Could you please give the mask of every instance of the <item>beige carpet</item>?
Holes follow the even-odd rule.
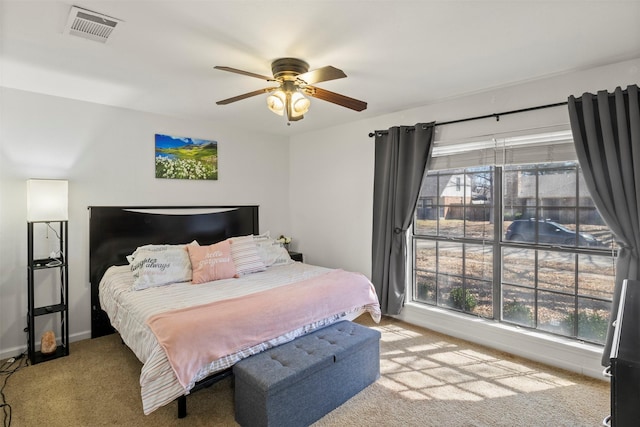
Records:
[[[362,317],[360,322],[382,331],[381,352],[381,379],[317,422],[314,426],[547,426],[587,427],[598,426],[609,411],[609,386],[606,382],[551,368],[386,318],[378,326]],[[141,365],[130,350],[122,345],[117,334],[97,339],[72,343],[70,356],[21,369],[9,378],[4,394],[12,409],[14,427],[54,426],[235,426],[233,411],[233,382],[228,379],[188,397],[188,417],[177,420],[175,403],[170,404],[145,417],[142,412],[138,381]]]

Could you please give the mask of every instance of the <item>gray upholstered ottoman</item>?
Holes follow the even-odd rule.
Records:
[[[380,332],[348,321],[342,321],[298,338],[290,342],[245,359],[236,364],[233,369],[235,377],[235,419],[242,427],[255,426],[287,427],[305,426],[314,422],[343,403],[379,378],[380,372],[379,349]]]

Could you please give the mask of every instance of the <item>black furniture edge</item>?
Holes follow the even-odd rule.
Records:
[[[640,417],[640,361],[640,307],[640,281],[627,279],[623,283],[615,325],[614,336],[610,357],[609,373],[611,377],[611,415],[604,420],[612,427],[625,427],[636,426]]]

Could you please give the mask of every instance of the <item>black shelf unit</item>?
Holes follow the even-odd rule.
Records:
[[[34,222],[27,222],[28,240],[28,263],[27,267],[28,291],[27,331],[28,337],[28,354],[31,364],[36,364],[42,362],[69,355],[68,298],[68,266],[67,262],[68,244],[68,221],[51,221],[46,224],[56,230],[52,224],[58,224],[59,250],[59,257],[53,258],[34,259]],[[40,351],[36,351],[35,322],[36,316],[59,315],[60,329],[60,342],[57,346],[55,353],[48,355],[43,355]],[[35,307],[35,280],[37,271],[57,269],[60,275],[59,280],[59,299],[57,303],[50,305]]]

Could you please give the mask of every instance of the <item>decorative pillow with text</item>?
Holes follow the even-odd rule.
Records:
[[[188,246],[188,252],[192,269],[192,284],[198,284],[218,280],[236,277],[237,273],[236,268],[231,255],[231,246],[228,240],[207,246]]]
[[[259,255],[266,267],[289,264],[294,262],[291,258],[288,252],[281,244],[270,238],[257,238],[255,240],[257,251]]]
[[[176,283],[191,281],[192,273],[191,264],[187,250],[187,246],[197,246],[197,241],[187,245],[148,245],[140,247],[131,255],[128,257],[132,273],[135,279],[133,286],[133,290],[139,290]]]

